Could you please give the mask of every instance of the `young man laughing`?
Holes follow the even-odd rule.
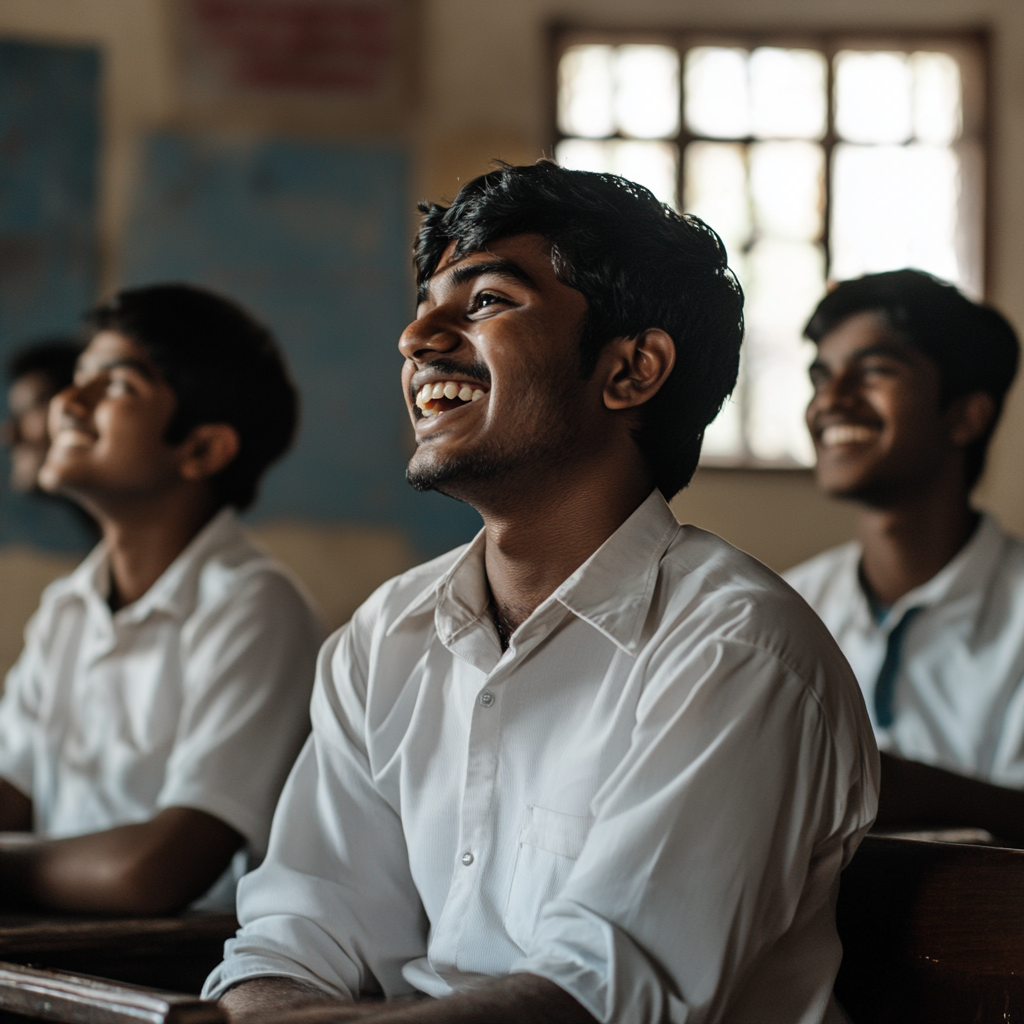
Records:
[[[2,904],[85,912],[140,914],[174,911],[202,897],[206,906],[233,907],[235,883],[247,859],[263,856],[277,795],[308,730],[308,698],[321,631],[318,618],[286,572],[248,542],[234,512],[253,503],[262,474],[291,444],[298,399],[272,337],[244,311],[221,297],[183,285],[124,291],[89,316],[91,341],[78,360],[73,382],[50,402],[50,447],[39,475],[42,488],[78,501],[102,527],[103,541],[72,575],[49,586],[26,632],[26,648],[8,676],[0,711],[0,831],[32,831],[34,842],[0,843]]]
[[[475,505],[486,523],[474,542],[385,584],[323,648],[312,709],[314,731],[282,794],[267,860],[239,889],[241,930],[205,987],[237,1019],[259,1019],[288,1011],[336,1020],[370,1016],[383,1022],[622,1021],[823,1021],[835,1012],[830,992],[841,954],[832,911],[839,874],[874,816],[876,754],[855,680],[821,623],[771,572],[709,534],[677,524],[665,501],[687,483],[697,464],[703,432],[735,383],[742,330],[742,297],[718,237],[700,221],[675,214],[629,181],[540,165],[502,168],[464,186],[450,209],[430,205],[415,248],[420,289],[417,317],[402,335],[403,385],[417,439],[407,479]],[[438,998],[369,1003],[371,996]]]
[[[969,501],[1018,362],[1018,342],[1011,327],[997,311],[969,300],[952,287],[918,271],[903,270],[842,283],[822,301],[806,329],[818,352],[810,371],[815,390],[806,417],[817,450],[817,482],[829,494],[858,503],[858,541],[823,554],[788,573],[787,578],[821,616],[847,656],[861,684],[883,754],[880,823],[925,826],[983,826],[1005,841],[1024,845],[1024,657],[1024,544],[1005,535],[992,518],[975,513]]]

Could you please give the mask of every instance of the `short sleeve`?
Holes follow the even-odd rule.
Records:
[[[262,569],[251,574],[212,608],[198,610],[183,634],[185,696],[177,733],[156,807],[190,806],[215,816],[243,834],[256,860],[265,854],[274,808],[285,779],[309,731],[309,701],[314,679],[316,656],[324,631],[315,613],[283,572]]]
[[[25,630],[25,645],[18,660],[7,674],[0,706],[0,776],[28,797],[32,798],[35,779],[35,752],[43,699],[43,682],[39,658],[40,636],[44,615],[42,609],[33,616]]]

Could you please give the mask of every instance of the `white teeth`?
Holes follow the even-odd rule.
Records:
[[[870,443],[878,437],[879,431],[875,428],[852,424],[836,424],[825,427],[821,434],[821,443],[826,446],[861,443]]]
[[[475,388],[467,383],[451,381],[424,384],[416,394],[415,403],[426,416],[435,416],[442,410],[436,408],[428,408],[436,401],[443,398],[450,400],[458,399],[466,403],[476,401],[484,397],[486,393],[483,389]]]

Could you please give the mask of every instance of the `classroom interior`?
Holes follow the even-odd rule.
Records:
[[[397,383],[396,339],[413,309],[409,249],[419,198],[444,199],[497,158],[518,164],[552,154],[558,139],[557,57],[572,40],[653,43],[681,39],[747,48],[766,42],[827,47],[844,36],[877,40],[880,48],[968,45],[976,57],[975,167],[961,182],[974,224],[973,285],[1020,327],[1024,324],[1024,199],[1016,181],[1024,147],[1024,8],[1013,0],[638,0],[626,6],[605,0],[425,0],[379,4],[389,27],[364,26],[364,68],[334,81],[273,80],[274,66],[255,87],[228,81],[224,63],[249,46],[261,58],[259,28],[231,22],[233,5],[209,5],[153,0],[5,0],[0,6],[0,44],[7,47],[0,100],[21,147],[0,229],[5,269],[0,355],[36,336],[73,330],[82,307],[119,286],[158,279],[190,280],[221,288],[248,303],[278,334],[304,396],[303,424],[296,449],[273,471],[250,521],[257,536],[301,576],[332,626],[339,625],[374,587],[397,572],[472,536],[478,522],[473,511],[434,495],[414,495],[402,481],[401,466],[410,441]],[[780,571],[852,535],[853,509],[819,495],[806,464],[749,459],[709,459],[672,507],[681,520],[710,529]],[[0,666],[10,666],[43,586],[75,564],[82,546],[23,496],[0,496]],[[1024,391],[1016,382],[975,499],[1013,533],[1024,533]],[[44,207],[46,160],[73,199]],[[47,84],[27,103],[25,74]],[[362,72],[378,75],[371,87],[351,85]]]

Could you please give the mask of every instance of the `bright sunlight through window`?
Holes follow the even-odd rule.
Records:
[[[661,201],[702,217],[721,235],[745,291],[747,329],[739,386],[705,437],[704,464],[781,467],[811,465],[814,455],[802,418],[810,392],[806,371],[813,347],[801,338],[804,324],[829,282],[911,265],[951,281],[977,297],[982,287],[983,150],[981,145],[983,56],[970,40],[895,46],[859,39],[830,41],[828,46],[708,45],[707,41],[619,42],[604,36],[591,42],[577,33],[562,38],[558,63],[556,160],[568,168],[616,173],[647,186]]]

